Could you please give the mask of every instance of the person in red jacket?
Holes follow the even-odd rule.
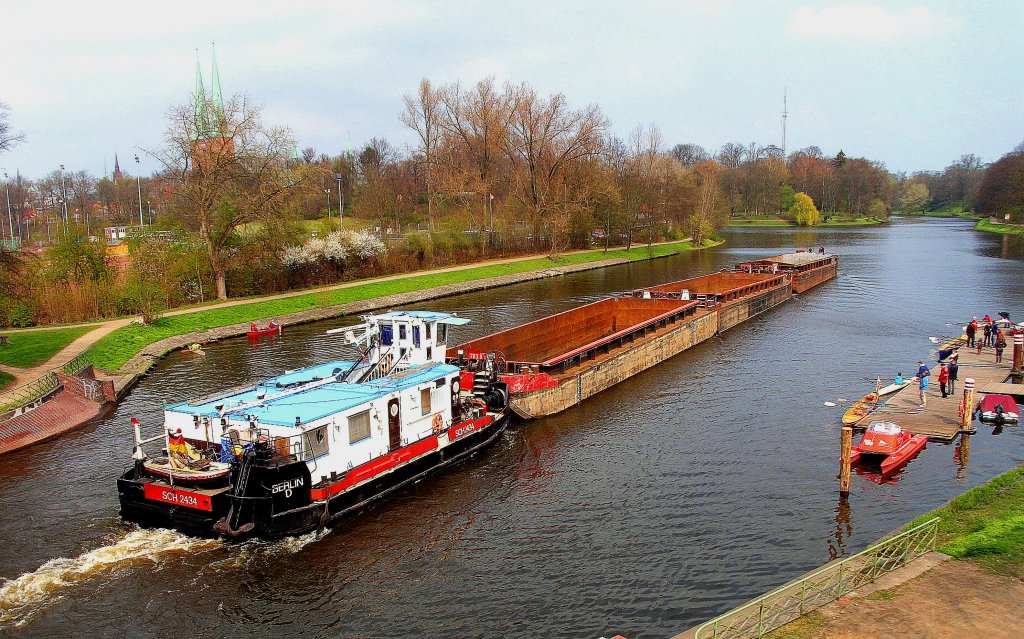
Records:
[[[939,385],[943,399],[947,397],[947,386],[949,379],[949,372],[947,364],[943,364],[938,375],[938,379]]]

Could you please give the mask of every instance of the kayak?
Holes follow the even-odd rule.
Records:
[[[855,402],[844,414],[842,418],[843,425],[852,425],[860,421],[872,411],[878,407],[880,397],[878,393],[872,392]]]
[[[911,383],[918,380],[915,378],[905,380],[899,384],[894,383],[879,389],[878,394],[880,396],[882,396],[893,393],[907,386]]]

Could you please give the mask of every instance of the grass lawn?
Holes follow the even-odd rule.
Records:
[[[167,337],[309,310],[462,282],[614,258],[623,258],[633,261],[668,255],[684,250],[695,248],[692,243],[683,241],[670,244],[637,247],[628,252],[623,249],[610,250],[606,253],[600,250],[563,255],[553,259],[546,257],[426,275],[411,275],[402,278],[295,296],[282,299],[260,301],[224,308],[217,308],[179,315],[159,318],[151,326],[131,325],[116,330],[100,339],[88,352],[91,361],[98,367],[109,370],[116,370],[147,345]],[[706,241],[704,246],[711,246],[716,242]]]
[[[730,218],[729,227],[797,227],[798,225],[794,222],[780,218],[763,216],[764,217],[736,218]],[[860,226],[875,225],[886,223],[884,221],[873,218],[861,217],[863,218],[845,218],[833,219],[826,222],[821,222],[814,227]]]
[[[1010,234],[1024,235],[1024,225],[1012,225],[992,223],[987,219],[979,219],[975,226],[975,230],[999,233]]]
[[[865,218],[843,219],[831,220],[827,222],[823,222],[817,226],[831,227],[838,226],[861,226],[885,224],[885,221],[874,218],[871,218],[863,217]]]
[[[0,345],[0,363],[12,366],[27,368],[43,363],[80,336],[94,329],[94,326],[23,332],[6,332],[11,344]]]
[[[11,384],[15,380],[14,376],[4,371],[0,371],[0,390],[2,390]]]
[[[912,527],[936,516],[941,517],[938,534],[938,550],[958,559],[973,559],[985,569],[998,574],[1020,577],[1024,576],[1024,465],[1005,473],[980,486],[967,491],[933,512],[921,516],[906,527]]]

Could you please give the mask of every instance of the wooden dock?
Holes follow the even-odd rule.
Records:
[[[979,356],[975,348],[960,347],[958,377],[953,394],[946,398],[942,397],[938,381],[940,366],[933,360],[926,362],[932,371],[926,396],[926,408],[920,408],[919,392],[917,383],[909,384],[898,392],[888,395],[878,407],[855,424],[854,429],[864,430],[874,419],[892,421],[911,433],[927,435],[930,441],[949,443],[961,432],[961,419],[959,415],[959,406],[963,396],[964,379],[971,378],[975,380],[975,403],[981,399],[981,394],[985,392],[1006,392],[1006,381],[1010,374],[1012,366],[1012,346],[1004,351],[1002,364],[995,364],[994,348],[984,346]],[[1018,394],[1024,391],[1024,385],[1014,385]]]

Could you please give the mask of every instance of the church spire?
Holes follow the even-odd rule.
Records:
[[[212,75],[211,100],[215,108],[219,111],[223,111],[224,107],[222,97],[219,77],[219,73],[215,56],[214,43],[211,43]]]
[[[196,68],[195,109],[194,120],[196,128],[196,139],[204,139],[208,136],[209,120],[206,95],[201,71],[198,48],[196,51]]]

